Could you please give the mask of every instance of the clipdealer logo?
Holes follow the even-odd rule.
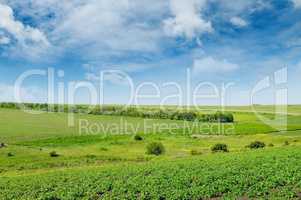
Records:
[[[259,119],[266,124],[279,131],[287,130],[287,118],[288,110],[287,112],[288,96],[288,85],[287,87],[288,78],[287,67],[285,67],[272,73],[271,75],[267,76],[258,82],[254,87],[251,92],[250,99],[252,110],[258,118]],[[273,94],[274,106],[274,111],[265,111],[259,110],[255,103],[255,97],[261,92],[263,92],[267,90],[271,90]],[[265,114],[272,114],[273,116],[272,118]]]

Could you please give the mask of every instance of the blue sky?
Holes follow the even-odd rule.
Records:
[[[118,1],[104,0],[77,0],[73,1],[63,0],[0,0],[0,90],[1,94],[0,101],[14,101],[13,92],[14,83],[23,72],[33,69],[46,69],[50,67],[56,70],[64,70],[64,79],[56,78],[56,82],[61,81],[67,85],[69,81],[90,81],[97,85],[99,70],[121,70],[129,75],[133,79],[135,86],[142,82],[151,81],[159,85],[162,90],[161,100],[174,89],[162,87],[165,82],[177,82],[186,93],[186,74],[188,68],[191,73],[192,85],[207,81],[219,86],[223,83],[234,83],[227,97],[227,104],[232,105],[249,104],[249,94],[253,87],[263,78],[284,67],[288,67],[288,102],[293,104],[301,103],[300,87],[298,83],[301,73],[301,0],[164,0],[122,0]],[[45,77],[30,77],[22,86],[24,101],[45,101],[46,92],[46,82]],[[109,76],[106,88],[107,93],[106,103],[126,103],[128,91],[125,85],[117,81],[115,76]],[[269,90],[258,95],[256,103],[274,103]],[[84,89],[77,93],[76,101],[80,103],[88,102],[87,93]],[[207,104],[217,104],[217,100],[207,100],[200,103]],[[158,99],[143,102],[153,104],[159,103]],[[144,93],[152,93],[153,89],[146,87]]]

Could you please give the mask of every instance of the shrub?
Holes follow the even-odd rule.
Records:
[[[230,123],[234,122],[234,117],[232,113],[225,112],[227,113],[219,112],[219,111],[213,114],[202,114],[198,115],[198,120],[202,122],[215,122],[226,123]]]
[[[102,147],[99,149],[102,151],[108,151],[108,148]]]
[[[232,113],[226,113],[224,114],[225,118],[225,122],[230,123],[234,122],[234,117]]]
[[[145,153],[155,155],[160,155],[164,153],[165,153],[165,149],[162,143],[158,142],[153,142],[149,144],[148,144],[146,148],[147,148],[147,152]]]
[[[251,149],[255,149],[264,148],[266,146],[264,142],[259,141],[256,141],[252,142],[248,145],[246,147]]]
[[[97,156],[92,154],[87,155],[85,157],[89,159],[93,159],[97,158]]]
[[[228,152],[228,148],[226,144],[215,144],[211,149],[212,152]]]
[[[191,156],[192,155],[201,155],[202,153],[203,152],[193,149],[190,151]]]
[[[143,137],[137,134],[134,136],[134,140],[139,141],[143,140]]]
[[[58,157],[60,155],[55,151],[53,151],[49,153],[50,155],[50,157]]]
[[[14,155],[14,154],[10,152],[8,153],[7,154],[8,157],[13,157]]]
[[[0,148],[3,148],[7,146],[3,143],[0,143]]]
[[[267,146],[271,147],[274,147],[274,144],[271,143]]]
[[[285,146],[288,146],[289,144],[288,140],[287,142],[286,140],[284,143]]]

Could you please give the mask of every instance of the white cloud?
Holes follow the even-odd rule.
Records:
[[[25,25],[21,22],[16,20],[14,16],[13,10],[9,6],[2,4],[0,4],[0,30],[2,30],[14,37],[14,38],[17,42],[19,46],[16,48],[19,52],[21,50],[25,52],[25,53],[30,51],[30,53],[37,52],[37,49],[33,49],[33,47],[37,48],[41,48],[49,46],[49,43],[45,34],[38,29]],[[5,40],[1,42],[9,43],[8,39],[3,39],[1,40]]]
[[[19,21],[16,21],[13,14],[13,11],[9,6],[0,4],[0,28],[3,29],[14,36],[15,38],[21,42],[26,42],[26,40],[29,40],[33,42],[48,44],[48,41],[45,35],[40,30],[33,28],[29,26],[25,26],[24,24]]]
[[[244,27],[248,25],[247,21],[246,21],[243,19],[239,17],[232,17],[230,20],[230,22],[234,25],[238,27]]]
[[[195,73],[208,72],[226,72],[235,70],[239,68],[239,66],[226,60],[222,60],[214,59],[213,57],[209,56],[207,57],[202,58],[198,59],[195,59],[193,63],[193,70]]]
[[[10,43],[10,39],[8,37],[4,36],[0,36],[0,46],[1,44],[5,45]]]
[[[203,8],[204,8],[206,4],[206,0],[170,0],[170,8],[172,13],[174,17],[166,19],[163,23],[165,32],[168,36],[172,36],[175,37],[180,36],[185,37],[189,39],[196,37],[200,34],[213,31],[213,29],[210,21],[207,21],[201,17],[201,12]]]
[[[21,99],[19,99],[23,102],[47,102],[47,91],[43,90],[40,88],[32,86],[27,86],[29,87],[24,87],[20,88],[20,93],[19,95]],[[17,100],[15,97],[14,93],[14,89],[15,89],[14,85],[4,84],[5,83],[0,83],[0,102],[16,102]]]
[[[152,18],[156,18],[155,12],[160,10],[164,6],[154,1],[154,7],[150,3],[148,7],[136,1],[120,0],[121,1],[101,0],[90,0],[78,5],[71,6],[56,25],[55,30],[51,33],[52,37],[56,42],[63,43],[63,48],[87,47],[86,52],[88,51],[91,56],[99,57],[104,54],[113,53],[120,53],[123,51],[140,51],[144,52],[157,51],[159,47],[159,41],[162,35],[160,30],[147,23],[147,19],[144,17]],[[146,13],[142,13],[143,9]],[[143,18],[139,16],[143,14]]]
[[[17,35],[27,35],[26,40],[30,40],[37,45],[47,41],[52,44],[51,49],[47,49],[47,54],[56,52],[56,55],[62,56],[67,52],[75,53],[83,57],[88,62],[93,61],[101,63],[111,63],[107,59],[116,57],[120,59],[133,53],[159,53],[164,47],[163,43],[166,36],[177,37],[184,37],[188,39],[195,39],[201,43],[199,39],[202,34],[214,31],[211,22],[207,20],[202,16],[208,4],[206,0],[171,0],[167,1],[157,0],[150,1],[146,0],[122,0],[118,1],[104,0],[71,1],[67,0],[26,0],[22,1],[16,0],[0,0],[11,7],[6,6],[6,9],[10,10],[9,19],[16,24],[20,24],[22,34]],[[36,21],[37,27],[29,27],[14,19],[13,13],[11,8],[18,11],[19,15],[28,17]],[[26,45],[26,52],[30,53],[37,54],[40,48],[31,49]],[[167,13],[172,16],[166,17]],[[47,33],[47,38],[43,33]],[[134,61],[136,64],[140,61]],[[52,16],[47,18],[44,16]],[[21,41],[23,37],[19,37]]]
[[[295,8],[301,8],[301,0],[292,0],[292,1],[294,4]]]

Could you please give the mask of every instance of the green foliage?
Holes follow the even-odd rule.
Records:
[[[0,148],[3,148],[7,146],[3,143],[0,143]]]
[[[247,144],[247,148],[254,149],[264,148],[266,146],[264,142],[258,141],[253,141],[255,142],[251,142],[248,146]]]
[[[143,139],[143,137],[137,134],[134,136],[134,140],[138,141],[142,141]]]
[[[108,148],[104,147],[101,147],[100,150],[103,151],[108,151]]]
[[[59,155],[56,151],[52,151],[49,153],[50,157],[59,157]]]
[[[195,157],[170,161],[162,159],[155,162],[150,162],[143,164],[129,163],[125,165],[107,167],[74,169],[61,171],[62,170],[46,173],[34,173],[24,176],[15,176],[0,178],[0,198],[5,199],[69,199],[158,199],[214,199],[218,198],[225,199],[264,199],[298,199],[298,194],[301,188],[300,184],[301,178],[301,167],[300,163],[301,157],[301,152],[300,148],[289,147],[281,149],[275,148],[263,151],[250,151],[239,153],[220,154],[218,155],[214,154],[209,156]]]
[[[234,122],[234,117],[232,113],[227,113],[229,112],[224,113],[220,112],[217,112],[213,114],[201,114],[198,118],[199,121],[208,122],[215,122],[226,123],[230,123]]]
[[[211,151],[214,152],[229,152],[228,149],[227,145],[225,144],[217,143],[219,144],[215,144],[215,145],[211,147]]]
[[[286,140],[284,143],[285,146],[288,146],[289,144],[290,143]]]
[[[267,145],[270,147],[274,147],[274,145],[275,144],[271,143]]]
[[[202,155],[202,152],[195,149],[192,149],[190,152],[191,155]]]
[[[232,113],[226,112],[225,113],[221,112],[201,114],[196,110],[182,110],[180,111],[172,109],[159,109],[161,108],[151,109],[141,108],[133,106],[127,107],[119,106],[117,105],[113,106],[109,105],[103,106],[96,106],[90,107],[87,105],[72,105],[46,104],[24,103],[23,105],[16,103],[0,103],[0,108],[7,108],[20,109],[23,107],[29,110],[35,110],[56,112],[60,112],[83,113],[97,115],[107,115],[120,116],[139,117],[145,118],[164,119],[177,120],[192,121],[211,122],[230,123],[234,122],[234,117]]]
[[[280,133],[275,133],[273,128],[260,122],[254,114],[234,112],[235,124],[222,124],[214,122],[225,122],[222,116],[227,113],[204,110],[207,119],[215,125],[235,128],[235,135],[221,136],[203,136],[202,132],[192,131],[196,139],[186,135],[181,135],[182,127],[176,130],[176,134],[168,134],[164,132],[143,135],[143,141],[162,141],[168,149],[168,155],[157,157],[145,155],[145,142],[134,142],[133,135],[84,135],[78,136],[78,128],[66,128],[67,114],[62,113],[34,115],[11,109],[0,109],[0,137],[0,141],[10,145],[0,150],[0,179],[0,199],[76,199],[220,199],[236,199],[240,198],[259,199],[297,199],[301,180],[300,169],[301,151],[299,142],[287,147],[282,146],[285,140],[292,142],[299,140],[301,131],[291,131]],[[135,109],[122,110],[120,106],[106,106],[95,113],[104,116],[75,114],[75,121],[86,118],[90,122],[100,122],[109,126],[123,119],[140,126],[143,122],[143,118],[158,119],[148,121],[158,124],[175,123],[183,126],[183,121],[172,121],[168,120],[186,120],[185,125],[197,124],[190,122],[198,121],[201,114],[193,110],[184,110],[175,112],[171,106],[161,111],[158,107],[149,107],[139,110]],[[261,151],[249,151],[245,150],[245,144],[257,140],[261,140],[275,144],[276,148],[268,148]],[[233,153],[221,154],[211,154],[206,151],[215,143],[224,143],[233,149]],[[288,121],[291,129],[298,129],[300,122],[300,116],[289,116]],[[58,159],[50,159],[45,152],[51,148],[64,153]],[[77,106],[71,111],[79,113],[87,111],[85,106]],[[7,158],[8,152],[13,152],[16,156],[11,158]],[[143,125],[137,130],[142,134]],[[203,149],[203,156],[190,156],[201,154]],[[130,117],[137,116],[141,119]],[[66,106],[65,112],[69,112]]]
[[[149,143],[146,148],[147,149],[146,152],[148,154],[156,155],[160,155],[165,153],[165,149],[164,145],[160,142],[151,142],[153,143]]]
[[[8,153],[7,154],[8,157],[13,157],[14,155],[14,154],[10,152]]]

